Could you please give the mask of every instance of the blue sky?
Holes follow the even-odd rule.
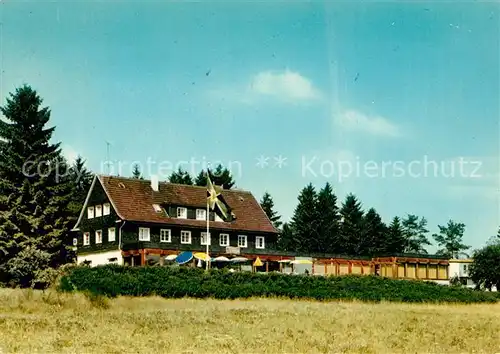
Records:
[[[415,214],[427,217],[431,233],[451,218],[466,224],[465,242],[475,247],[483,245],[499,226],[499,7],[493,3],[465,2],[394,3],[388,2],[209,2],[205,3],[155,2],[25,2],[5,0],[1,2],[1,95],[3,103],[7,94],[24,83],[32,85],[52,109],[52,123],[57,126],[54,139],[62,142],[66,156],[84,155],[93,171],[100,172],[107,157],[106,141],[110,142],[110,159],[123,165],[122,174],[128,175],[132,161],[140,161],[146,173],[164,173],[182,161],[220,162],[233,169],[238,187],[251,190],[258,199],[268,189],[285,221],[292,215],[298,191],[310,182],[319,188],[329,180],[341,200],[349,191],[357,194],[365,207],[375,207],[387,221],[395,215]],[[202,165],[183,164],[184,168],[199,169]],[[266,164],[257,167],[259,157]]]

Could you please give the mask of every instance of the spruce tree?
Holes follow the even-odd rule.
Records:
[[[142,180],[143,178],[138,164],[134,164],[133,167],[132,173],[132,177],[136,179],[140,179]]]
[[[439,234],[433,234],[432,236],[436,241],[438,246],[443,247],[437,251],[438,254],[444,255],[450,258],[457,258],[462,255],[468,257],[468,255],[463,252],[471,247],[462,243],[463,236],[465,229],[465,224],[461,223],[457,223],[452,220],[449,220],[447,225],[445,226],[438,225],[439,230]]]
[[[178,167],[178,170],[173,172],[169,177],[169,182],[172,183],[188,185],[193,185],[193,181],[190,175],[187,171],[185,171],[180,167]]]
[[[340,229],[340,216],[337,204],[337,198],[333,191],[331,185],[327,182],[324,187],[319,191],[317,199],[316,212],[318,219],[318,225],[317,229],[318,235],[318,244],[314,247],[317,252],[326,253],[339,253],[340,250],[338,246],[341,242],[339,233]]]
[[[303,188],[298,197],[298,203],[291,221],[291,227],[293,231],[294,238],[293,243],[296,252],[310,253],[315,251],[319,242],[318,225],[317,202],[317,194],[312,184],[309,184]]]
[[[394,254],[403,253],[405,250],[405,239],[401,222],[399,217],[394,217],[387,231],[387,236],[385,244],[385,248],[384,252],[388,254]]]
[[[374,208],[370,208],[364,216],[363,221],[363,236],[358,247],[358,254],[362,255],[371,256],[383,253],[386,251],[387,233],[387,228],[380,216]]]
[[[405,252],[409,253],[428,254],[425,246],[432,245],[426,236],[428,232],[427,225],[427,220],[423,217],[420,218],[415,215],[409,214],[402,220],[403,230],[403,234],[405,238]]]
[[[276,229],[279,229],[282,224],[281,220],[280,222],[281,217],[274,209],[274,202],[271,196],[268,192],[265,192],[260,202],[260,204],[262,208]]]
[[[67,251],[70,244],[71,213],[68,206],[72,196],[72,185],[67,181],[68,167],[60,152],[59,143],[52,144],[50,140],[55,128],[46,126],[50,118],[50,111],[48,107],[41,108],[42,100],[32,88],[25,85],[10,94],[5,106],[0,109],[6,119],[0,123],[0,280],[23,286],[35,285],[51,269],[67,261]],[[26,259],[32,260],[26,263]]]
[[[297,243],[295,237],[294,231],[292,227],[289,223],[285,222],[282,227],[282,229],[278,236],[277,248],[280,250],[287,251],[296,251],[297,247]]]
[[[363,217],[364,213],[361,204],[355,195],[349,193],[346,198],[340,209],[341,219],[340,235],[341,243],[338,245],[341,252],[347,255],[358,255],[363,246],[362,240],[363,236]]]

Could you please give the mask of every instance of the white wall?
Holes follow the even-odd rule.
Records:
[[[117,250],[112,251],[95,253],[83,255],[77,255],[77,263],[80,264],[84,263],[86,261],[91,261],[90,266],[93,266],[109,264],[116,264],[123,265],[123,259],[121,253],[121,251]],[[108,261],[112,258],[116,258],[117,260],[113,262]]]
[[[449,274],[450,278],[457,277],[455,276],[462,277],[469,277],[469,273],[468,270],[470,266],[471,263],[461,262],[455,262],[451,261],[449,264]]]

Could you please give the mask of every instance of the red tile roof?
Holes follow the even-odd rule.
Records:
[[[155,212],[152,204],[168,204],[196,208],[206,209],[206,187],[194,186],[160,182],[158,192],[153,191],[150,181],[130,178],[100,175],[98,178],[116,210],[117,214],[123,219],[132,221],[162,223],[200,227],[206,226],[206,221],[189,219],[179,219],[166,216],[162,213]],[[277,232],[258,202],[250,192],[239,190],[223,190],[222,194],[236,216],[236,220],[229,222],[211,221],[209,226],[217,229],[238,230],[276,233]]]

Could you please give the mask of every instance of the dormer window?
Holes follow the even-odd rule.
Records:
[[[153,210],[154,208],[155,212],[160,213],[162,212],[162,209],[160,205],[158,204],[153,204]]]
[[[206,220],[206,210],[202,209],[196,209],[196,219],[199,220]]]
[[[92,206],[90,207],[88,207],[88,219],[90,219],[94,218],[94,207]]]
[[[96,205],[95,208],[95,216],[97,217],[101,217],[102,215],[102,205]]]
[[[103,215],[109,215],[110,213],[110,203],[104,203],[103,206]]]
[[[187,219],[187,208],[182,207],[178,207],[177,210],[177,218],[186,219]]]

